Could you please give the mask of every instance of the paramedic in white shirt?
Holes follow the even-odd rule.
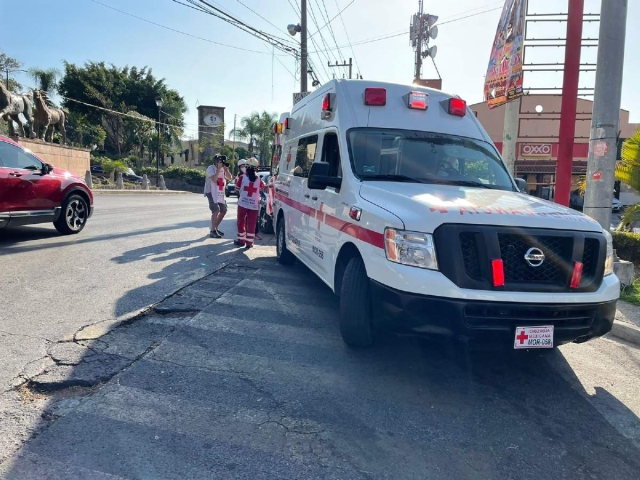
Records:
[[[211,213],[211,224],[210,237],[215,238],[221,238],[224,234],[218,228],[227,212],[225,193],[226,182],[231,180],[232,176],[229,170],[229,164],[226,156],[214,156],[214,164],[207,167],[204,194],[208,200]]]

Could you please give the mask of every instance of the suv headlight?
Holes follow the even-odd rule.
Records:
[[[385,231],[385,251],[388,260],[395,263],[433,270],[437,270],[438,267],[435,248],[432,235],[428,234],[387,228]]]
[[[606,276],[614,273],[614,260],[612,239],[612,235],[606,230],[602,230],[606,240],[606,255],[604,275]]]

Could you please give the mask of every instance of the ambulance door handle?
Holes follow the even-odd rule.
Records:
[[[311,198],[310,197],[310,195],[306,194],[303,196],[307,199]]]
[[[317,198],[319,197],[315,196],[311,198],[313,201],[317,201],[319,199]]]

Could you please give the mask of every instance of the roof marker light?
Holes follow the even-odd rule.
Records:
[[[426,92],[411,91],[408,96],[408,107],[412,109],[425,110],[429,107],[429,96]]]
[[[452,115],[457,116],[464,117],[466,114],[467,106],[466,101],[459,98],[450,98],[448,104],[448,113]]]
[[[386,106],[386,88],[366,88],[365,90],[364,97],[365,105],[374,106]]]
[[[331,105],[331,101],[330,94],[326,94],[323,100],[322,107],[322,111],[330,111],[332,110]]]
[[[289,118],[285,118],[284,123],[284,128],[285,130],[289,130],[290,128],[290,120]]]

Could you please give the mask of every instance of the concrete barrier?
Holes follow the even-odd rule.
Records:
[[[90,150],[74,147],[65,146],[51,143],[47,143],[38,139],[30,139],[19,137],[12,137],[13,140],[32,152],[45,162],[50,164],[55,167],[69,171],[84,179],[86,171],[90,170]]]
[[[118,172],[116,178],[116,188],[119,189],[124,189],[124,185],[123,176],[121,172]]]
[[[143,190],[149,190],[149,181],[146,173],[143,175],[142,186]]]
[[[85,174],[85,182],[90,189],[94,188],[93,187],[93,183],[92,176],[90,170],[87,170]]]

